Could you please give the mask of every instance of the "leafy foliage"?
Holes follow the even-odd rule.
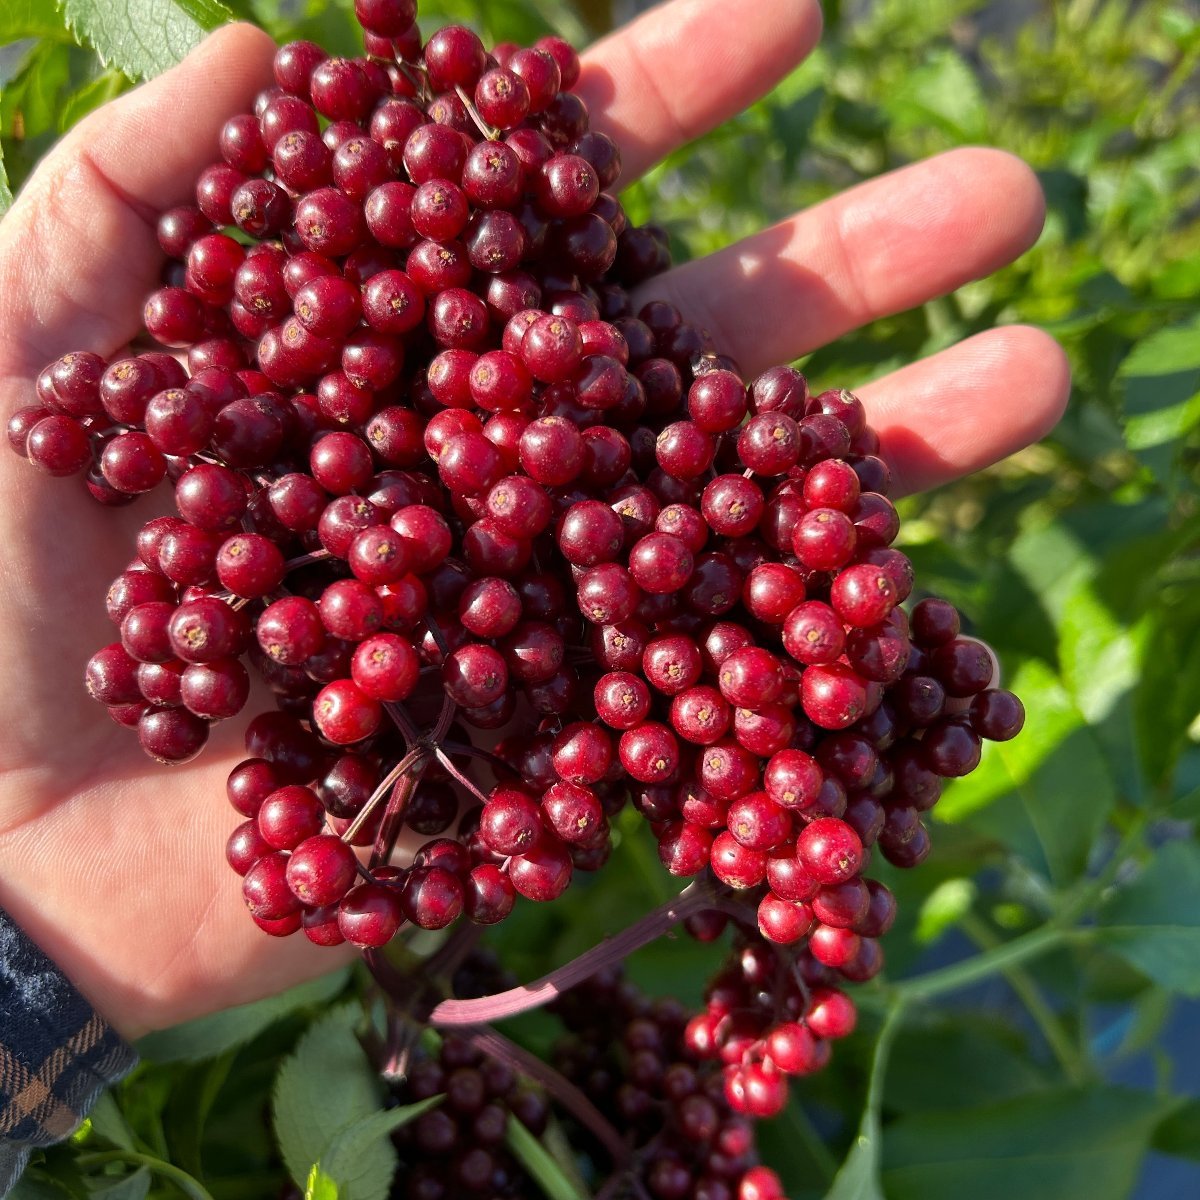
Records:
[[[160,73],[178,61],[210,31],[230,19],[231,11],[218,0],[58,0],[68,26],[80,40],[93,46],[106,66],[114,66],[132,78],[148,78]]]
[[[624,196],[632,217],[665,223],[679,257],[701,255],[881,172],[968,142],[1007,148],[1035,166],[1047,195],[1047,227],[1035,248],[1001,272],[816,351],[804,366],[820,385],[857,383],[1002,322],[1031,321],[1058,336],[1070,356],[1075,382],[1070,412],[1052,438],[984,474],[904,503],[906,547],[924,585],[951,598],[998,650],[1032,716],[1020,740],[988,749],[982,769],[947,792],[929,867],[896,882],[903,918],[888,943],[890,981],[859,996],[873,1016],[762,1140],[795,1197],[865,1200],[1006,1195],[1105,1200],[1131,1195],[1147,1150],[1195,1159],[1200,1114],[1173,1094],[1168,1070],[1154,1089],[1113,1086],[1170,1060],[1167,1023],[1200,989],[1200,855],[1194,822],[1200,817],[1200,227],[1200,19],[1185,0],[1076,0],[1021,6],[972,0],[885,0],[855,6],[828,2],[823,48],[764,100],[670,159]],[[16,1193],[21,1197],[206,1195],[220,1200],[275,1194],[287,1176],[314,1197],[382,1197],[394,1155],[374,1076],[354,1032],[362,1009],[350,1004],[314,1017],[340,984],[297,1001],[274,1002],[146,1039],[147,1061],[74,1142],[42,1155]],[[0,14],[0,209],[57,137],[94,107],[175,60],[226,12],[216,0],[62,0],[8,0]],[[660,901],[666,881],[629,822],[612,867],[553,906],[531,908],[490,939],[523,979],[536,977]],[[422,21],[468,20],[490,38],[526,41],[552,28],[576,40],[605,29],[613,16],[606,2],[429,0]],[[229,9],[281,37],[314,37],[338,51],[354,48],[347,0],[231,0]],[[636,956],[630,970],[640,982],[691,1001],[716,951],[679,938]],[[574,1183],[539,1146],[512,1145],[548,1195],[573,1195]],[[535,1017],[513,1026],[534,1049],[548,1036]],[[898,1032],[889,1055],[875,1053],[881,1027]],[[262,1117],[273,1092],[276,1143]]]

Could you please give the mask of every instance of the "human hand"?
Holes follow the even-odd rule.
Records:
[[[241,750],[236,721],[217,728],[203,757],[167,773],[102,719],[81,686],[84,663],[113,634],[96,599],[126,563],[149,502],[121,512],[105,511],[6,455],[0,458],[0,523],[9,566],[0,583],[6,621],[0,636],[0,676],[10,700],[0,754],[0,901],[127,1037],[260,996],[330,969],[340,958],[301,939],[268,939],[249,922],[220,848],[238,819],[224,799],[224,778]],[[88,117],[49,155],[0,227],[0,398],[7,414],[31,402],[37,372],[54,356],[83,347],[111,357],[136,334],[144,295],[156,285],[161,262],[153,225],[158,211],[188,200],[195,175],[215,157],[218,128],[269,82],[273,44],[250,26],[231,26],[212,36],[178,68]],[[749,373],[807,351],[877,317],[913,306],[999,268],[1033,243],[1043,218],[1041,194],[1029,168],[999,151],[960,150],[861,186],[728,250],[654,279],[637,299],[671,299]],[[577,89],[592,110],[593,126],[615,136],[624,152],[626,184],[675,147],[732,115],[772,86],[810,50],[819,33],[819,10],[806,0],[674,0],[591,49]],[[861,389],[901,492],[931,486],[995,461],[1044,434],[1061,413],[1069,382],[1063,354],[1049,338],[1033,329],[1010,327],[987,332]]]

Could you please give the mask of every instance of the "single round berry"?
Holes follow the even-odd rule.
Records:
[[[855,831],[843,821],[832,818],[820,818],[805,826],[797,838],[796,853],[807,874],[820,884],[837,884],[853,878],[859,871],[862,861],[863,847]]]

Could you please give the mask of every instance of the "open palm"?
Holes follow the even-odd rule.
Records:
[[[274,991],[337,965],[339,957],[299,939],[269,939],[250,923],[220,849],[238,818],[224,799],[224,777],[241,750],[235,721],[219,728],[200,760],[168,771],[146,759],[133,739],[106,722],[80,686],[86,659],[114,636],[100,603],[108,583],[128,562],[147,503],[113,513],[6,454],[0,457],[0,537],[7,568],[0,577],[0,683],[7,698],[0,748],[0,902],[128,1036]],[[0,227],[0,403],[8,414],[31,402],[36,374],[50,359],[75,348],[110,356],[136,334],[143,296],[155,285],[162,261],[153,230],[157,212],[189,199],[194,177],[215,156],[219,126],[269,81],[273,44],[259,31],[235,24],[213,35],[176,69],[91,115],[49,155]],[[861,186],[746,241],[653,280],[642,295],[672,300],[750,372],[793,358],[880,316],[911,307],[1003,266],[1032,243],[1042,225],[1042,197],[1030,169],[1002,152],[958,150]],[[623,146],[626,184],[668,152],[731,116],[771,87],[809,52],[819,35],[820,15],[814,0],[674,0],[591,48],[577,89],[589,105],[593,122]],[[1043,435],[1063,410],[1069,383],[1064,357],[1052,339],[1027,327],[995,329],[873,383],[860,391],[902,492],[928,487],[991,463]]]

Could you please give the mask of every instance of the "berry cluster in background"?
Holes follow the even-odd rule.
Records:
[[[753,1164],[746,1118],[778,1113],[789,1077],[817,1071],[855,1019],[844,985],[875,977],[896,904],[884,885],[863,875],[877,853],[896,867],[916,867],[931,851],[924,820],[943,784],[978,765],[982,739],[1011,739],[1024,721],[1018,698],[994,687],[991,652],[962,633],[953,606],[929,597],[904,610],[914,584],[877,439],[856,396],[844,390],[811,391],[800,371],[780,365],[750,380],[671,305],[635,300],[639,286],[670,265],[663,231],[631,225],[614,194],[621,156],[572,91],[580,60],[561,39],[487,50],[468,28],[446,27],[422,44],[412,0],[357,0],[366,56],[334,60],[310,42],[283,46],[253,112],[230,118],[190,205],[161,214],[164,284],[144,304],[146,343],[110,361],[83,350],[52,363],[7,429],[12,448],[52,476],[79,476],[96,502],[117,508],[170,484],[176,514],[150,518],[106,599],[117,637],[87,664],[88,691],[161,762],[185,762],[203,750],[211,724],[242,713],[257,675],[277,704],[252,719],[226,790],[241,820],[225,848],[253,920],[269,934],[359,946],[386,980],[381,950],[402,929],[501,922],[519,898],[548,902],[608,858],[611,818],[629,803],[645,817],[667,871],[699,882],[686,927],[705,941],[734,926],[734,949],[696,1016],[638,998],[612,974],[593,977],[587,1002],[557,1005],[575,1039],[556,1063],[631,1140],[642,1192],[667,1200],[775,1200],[779,1181]],[[437,1088],[469,1071],[480,1102],[450,1099],[404,1133],[425,1156],[449,1155],[464,1127],[521,1096],[447,1035]],[[415,1170],[407,1195],[506,1194],[490,1152],[469,1181]],[[668,1095],[672,1121],[644,1098]]]

